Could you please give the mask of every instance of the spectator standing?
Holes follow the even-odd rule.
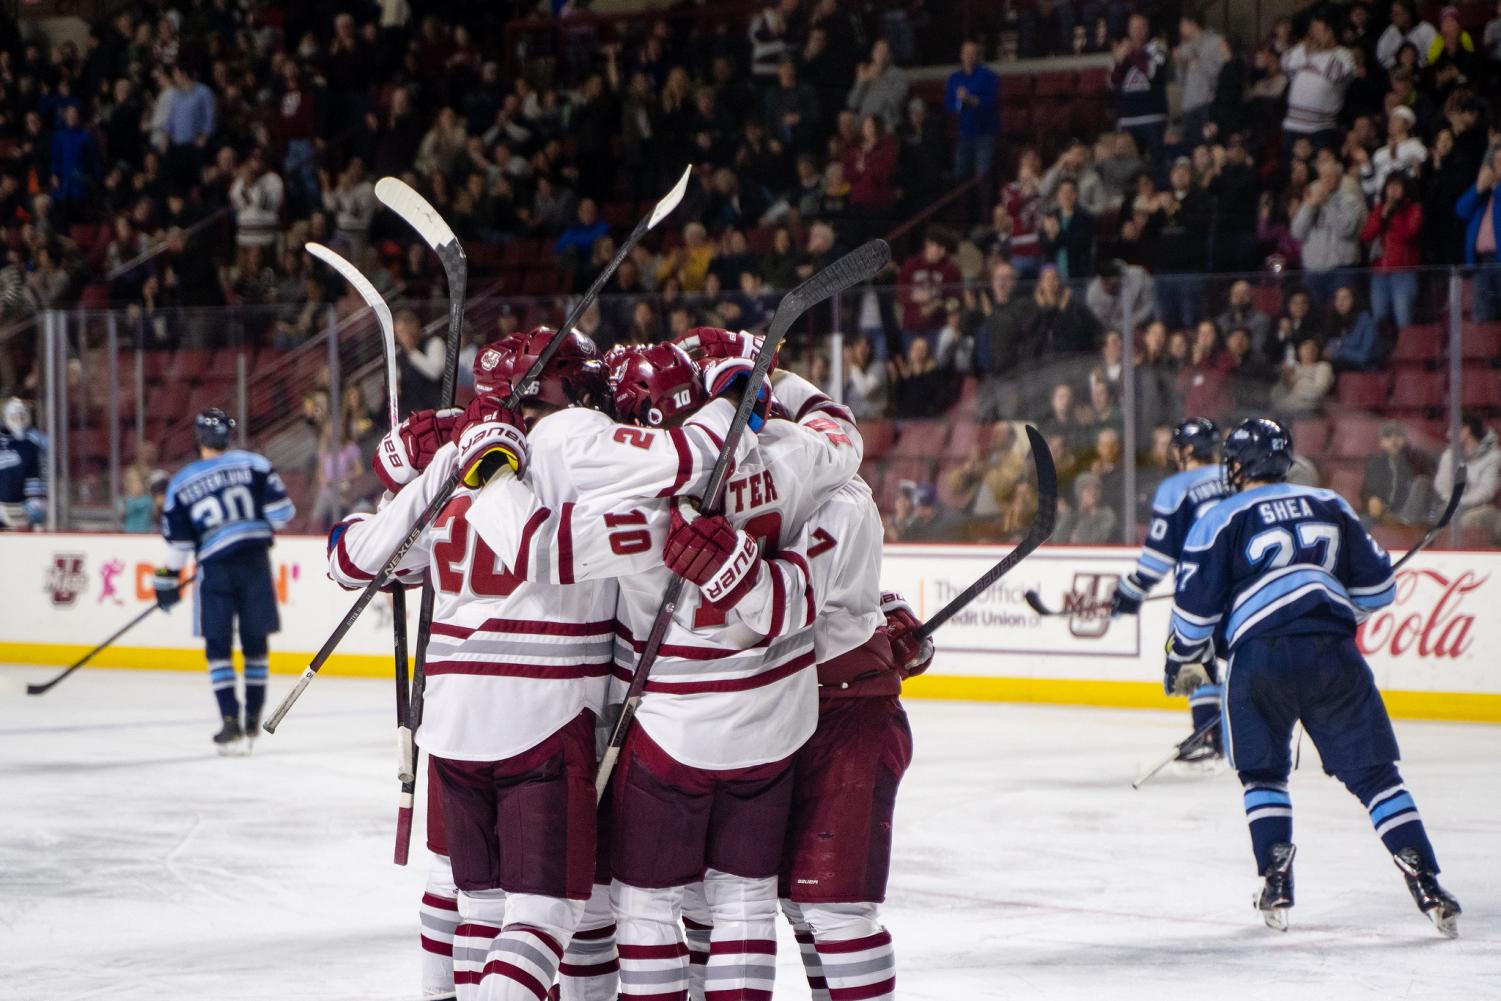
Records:
[[[1287,112],[1282,124],[1284,131],[1294,136],[1308,136],[1316,147],[1338,148],[1340,138],[1337,125],[1345,94],[1355,71],[1354,57],[1349,50],[1337,44],[1331,13],[1324,8],[1316,8],[1311,18],[1305,38],[1282,57],[1282,66],[1290,81],[1287,94]]]
[[[789,150],[798,154],[812,152],[817,145],[820,109],[817,95],[812,87],[798,79],[796,61],[790,56],[784,56],[777,69],[777,84],[766,91],[763,102],[763,116],[767,133]]]
[[[1120,326],[1127,307],[1121,299],[1129,289],[1131,297],[1129,304],[1130,318],[1134,329],[1144,328],[1153,318],[1156,310],[1152,279],[1145,269],[1116,259],[1101,262],[1097,275],[1087,286],[1085,296],[1087,306],[1103,327]]]
[[[845,348],[845,376],[844,401],[858,420],[874,420],[884,416],[887,400],[886,369],[875,357],[871,342],[863,336],[856,334]]]
[[[1322,359],[1319,339],[1312,336],[1305,336],[1295,344],[1295,361],[1283,366],[1279,382],[1271,388],[1270,401],[1273,411],[1283,418],[1290,419],[1313,416],[1320,412],[1326,397],[1334,382],[1334,373],[1330,363]]]
[[[896,193],[896,171],[900,150],[896,139],[888,133],[880,118],[872,115],[862,119],[859,142],[845,150],[843,162],[845,174],[850,186],[849,201],[854,211],[851,221],[857,221],[867,230],[882,230],[890,221]]]
[[[1422,523],[1426,517],[1433,487],[1433,465],[1431,459],[1409,445],[1406,427],[1401,421],[1389,420],[1382,424],[1379,433],[1379,451],[1366,460],[1360,492],[1361,520],[1368,528],[1377,524],[1400,525]]]
[[[1292,221],[1291,234],[1301,245],[1301,258],[1305,273],[1305,284],[1319,301],[1328,302],[1339,285],[1347,281],[1346,270],[1360,262],[1362,250],[1359,237],[1367,213],[1357,180],[1345,175],[1339,161],[1330,155],[1321,160],[1317,179],[1309,184],[1303,201]]]
[[[1192,276],[1203,271],[1207,263],[1209,229],[1212,221],[1212,205],[1210,197],[1203,187],[1194,183],[1192,161],[1186,157],[1178,157],[1169,173],[1169,190],[1159,194],[1146,231],[1155,275],[1157,317],[1172,330],[1193,327],[1201,317],[1200,280]]]
[[[1428,152],[1423,142],[1412,134],[1416,124],[1416,114],[1406,105],[1398,104],[1388,113],[1388,141],[1367,157],[1363,148],[1357,146],[1354,157],[1361,165],[1360,175],[1362,187],[1367,198],[1373,201],[1382,195],[1387,178],[1397,173],[1418,180],[1428,157]]]
[[[1390,10],[1390,23],[1377,40],[1375,50],[1376,57],[1385,69],[1390,70],[1396,66],[1399,49],[1410,43],[1418,54],[1419,68],[1424,65],[1431,47],[1439,34],[1433,25],[1417,18],[1412,0],[1393,0]]]
[[[1079,205],[1079,191],[1077,183],[1065,178],[1060,184],[1057,194],[1057,208],[1043,217],[1040,245],[1043,259],[1056,268],[1061,278],[1085,278],[1093,274],[1096,231],[1096,222],[1093,216]]]
[[[1501,175],[1501,146],[1490,152],[1489,161],[1481,167],[1474,183],[1464,192],[1456,206],[1456,213],[1465,224],[1465,265],[1475,268],[1473,317],[1476,322],[1492,322],[1501,319],[1501,263],[1498,259],[1498,244],[1501,240],[1501,198],[1497,198],[1497,180]]]
[[[992,265],[989,294],[980,300],[983,319],[975,336],[973,367],[980,380],[977,393],[977,414],[982,420],[1016,415],[1019,410],[1017,383],[1021,377],[1019,362],[1031,320],[1032,303],[1029,297],[1016,295],[1017,271],[1011,263],[1001,260]]]
[[[1220,72],[1226,60],[1222,36],[1203,26],[1198,14],[1186,11],[1179,19],[1180,42],[1173,52],[1178,79],[1182,86],[1180,131],[1187,143],[1196,144],[1204,139],[1204,129],[1211,119]]]
[[[186,192],[197,184],[204,159],[204,148],[217,129],[217,102],[211,88],[195,80],[186,65],[179,63],[171,71],[172,93],[166,108],[163,126],[167,147],[166,172],[173,187]]]
[[[318,134],[318,119],[313,90],[303,84],[299,67],[295,61],[288,60],[282,64],[282,90],[275,121],[275,138],[283,154],[282,175],[287,187],[288,200],[298,216],[309,213],[320,198],[314,142]]]
[[[1497,507],[1498,493],[1501,489],[1501,451],[1495,431],[1488,429],[1478,416],[1470,414],[1464,417],[1459,428],[1459,450],[1467,467],[1467,484],[1459,502],[1458,521],[1461,527],[1482,532],[1492,544],[1501,536],[1501,511]],[[1440,457],[1434,481],[1434,491],[1439,504],[1447,504],[1452,491],[1455,465],[1455,449],[1452,444]]]
[[[952,233],[939,227],[931,227],[927,233],[922,251],[902,264],[899,276],[902,330],[904,337],[903,350],[907,351],[912,341],[936,333],[943,325],[945,318],[943,305],[946,292],[963,280],[952,255],[958,244]]]
[[[1148,164],[1139,156],[1135,142],[1130,133],[1121,131],[1102,136],[1096,153],[1096,169],[1105,193],[1105,207],[1107,211],[1120,210],[1131,192],[1131,188],[1137,175],[1148,169]]]
[[[912,339],[904,354],[892,358],[888,363],[888,375],[896,416],[904,418],[927,417],[935,416],[947,408],[948,402],[944,391],[950,374],[939,366],[927,339],[917,337]]]
[[[1010,249],[1011,263],[1016,269],[1018,277],[1029,279],[1037,277],[1041,264],[1040,229],[1044,203],[1040,187],[1041,160],[1036,150],[1029,147],[1020,153],[1017,177],[1003,188],[1000,198],[1011,221]]]
[[[1099,324],[1083,303],[1063,281],[1057,267],[1045,266],[1035,286],[1033,297],[1033,308],[1029,313],[1029,327],[1022,348],[1022,361],[1041,361],[1068,366],[1081,358],[1094,352],[1100,331]]]
[[[1108,210],[1109,199],[1099,173],[1090,161],[1091,153],[1088,144],[1076,138],[1071,140],[1059,158],[1041,179],[1038,190],[1044,200],[1055,200],[1061,183],[1065,180],[1074,181],[1078,192],[1078,203],[1085,211],[1098,218]]]
[[[79,106],[70,103],[63,111],[62,126],[53,133],[51,144],[51,178],[53,195],[62,219],[69,221],[80,218],[86,211],[103,172],[103,166],[98,145],[91,130],[82,124]]]
[[[870,60],[858,66],[854,85],[847,98],[846,107],[862,118],[871,115],[879,116],[888,131],[896,129],[901,121],[902,111],[910,85],[907,74],[893,63],[891,47],[883,38],[872,44]]]
[[[451,175],[456,168],[467,147],[467,133],[465,127],[452,107],[445,107],[440,109],[431,128],[424,134],[418,147],[413,165],[417,173],[429,178],[436,174]]]
[[[335,184],[327,185],[327,172],[322,173],[323,191],[322,198],[324,209],[333,214],[338,239],[346,246],[351,260],[361,260],[369,243],[369,233],[378,205],[371,182],[366,178],[363,161],[358,157],[351,157]]]
[[[281,178],[270,168],[264,148],[258,146],[250,152],[229,189],[229,202],[235,214],[237,246],[243,274],[253,269],[246,261],[246,250],[256,247],[260,256],[268,258],[278,236],[284,197],[284,187]]]
[[[1149,160],[1156,161],[1161,153],[1167,117],[1166,80],[1165,65],[1167,54],[1161,39],[1150,38],[1150,23],[1146,15],[1136,12],[1129,19],[1126,37],[1112,45],[1114,64],[1110,81],[1117,94],[1118,128],[1130,133],[1144,156]]]
[[[776,77],[780,63],[795,41],[792,22],[798,11],[800,0],[778,0],[762,9],[752,20],[748,29],[751,48],[751,72],[758,82],[768,83]]]
[[[443,340],[436,332],[425,334],[417,314],[409,310],[404,310],[396,315],[394,326],[398,349],[399,381],[403,414],[419,410],[436,409],[442,405],[440,398],[445,358],[445,346]]]
[[[1418,290],[1418,273],[1414,270],[1422,264],[1420,241],[1424,216],[1422,205],[1411,197],[1412,184],[1406,175],[1394,174],[1386,178],[1381,199],[1367,218],[1360,235],[1361,241],[1372,250],[1373,268],[1371,276],[1372,319],[1379,325],[1391,320],[1400,329],[1413,324]]]
[[[950,75],[946,89],[945,106],[957,119],[957,137],[954,156],[954,181],[959,183],[973,176],[986,176],[990,173],[999,126],[998,102],[1000,77],[980,60],[980,45],[973,41],[965,41],[960,50],[960,68]]]

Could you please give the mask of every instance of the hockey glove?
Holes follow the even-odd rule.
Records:
[[[1210,670],[1202,663],[1184,663],[1168,659],[1164,669],[1164,692],[1169,695],[1189,696],[1201,686],[1213,682]]]
[[[750,360],[742,358],[729,358],[718,360],[706,360],[700,367],[706,390],[711,398],[727,396],[737,405],[755,364]],[[772,408],[772,395],[769,381],[763,379],[756,402],[751,411],[748,425],[753,432],[760,432]]]
[[[170,611],[181,599],[180,583],[178,571],[162,567],[156,569],[153,581],[156,602],[159,608],[165,611]]]
[[[524,475],[529,456],[524,422],[520,414],[508,409],[497,395],[484,395],[470,402],[454,428],[453,439],[458,448],[463,485],[472,488],[481,487],[504,466],[509,466],[518,478]]]
[[[734,331],[712,327],[697,327],[689,330],[676,342],[693,360],[703,362],[733,358],[753,360],[759,352],[763,341],[763,337],[744,331]],[[777,360],[775,356],[771,367],[775,370]]]
[[[1112,618],[1124,615],[1138,615],[1146,589],[1133,572],[1120,580],[1112,597],[1110,612]]]
[[[893,592],[883,592],[881,596],[881,609],[886,617],[887,635],[898,670],[904,679],[924,673],[930,666],[935,653],[935,645],[930,637],[918,638],[916,634],[922,624],[909,604],[900,594]]]
[[[454,428],[464,412],[456,408],[438,411],[426,410],[414,412],[402,423],[388,432],[377,445],[372,461],[372,470],[388,490],[395,493],[418,476],[430,462],[435,453],[452,439]]]
[[[760,562],[760,552],[754,539],[745,532],[734,529],[722,515],[706,516],[699,514],[688,501],[680,499],[675,503],[664,551],[664,562],[670,570],[699,587],[705,601],[721,610],[733,607],[755,583]]]

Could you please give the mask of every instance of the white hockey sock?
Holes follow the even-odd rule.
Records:
[[[688,993],[689,1001],[704,1001],[706,967],[708,962],[713,918],[706,899],[702,882],[696,882],[683,888],[682,915],[689,962],[689,982]]]
[[[829,1001],[829,992],[821,961],[816,948],[812,928],[808,923],[801,905],[789,899],[784,898],[780,901],[783,912],[793,929],[810,989],[812,1001]]]
[[[563,943],[571,938],[584,909],[585,901],[531,894],[507,894],[504,905],[504,921],[499,934],[489,942],[486,960],[480,974],[476,1001],[548,1001],[564,952]]]
[[[654,1001],[684,1001],[688,985],[688,951],[683,939],[679,922],[682,888],[640,888],[613,881],[610,890],[611,905],[616,918],[620,969],[620,993],[622,998],[648,998]]]
[[[454,993],[453,958],[454,933],[459,921],[457,897],[449,859],[445,856],[433,854],[430,859],[426,884],[420,907],[422,962],[422,995],[424,999],[452,997]]]
[[[500,934],[504,922],[506,895],[504,890],[495,889],[486,891],[458,891],[459,922],[455,929],[452,952],[454,984],[459,1001],[477,1001],[483,971],[488,959],[490,945]]]
[[[705,973],[705,1001],[758,1001],[772,998],[775,973],[776,878],[748,879],[709,869],[704,874],[703,887],[712,916],[710,954]]]
[[[618,993],[619,968],[614,917],[610,907],[609,886],[602,884],[595,884],[577,928],[566,950],[559,971],[559,1001],[615,1001]]]
[[[824,972],[830,1001],[894,1001],[896,976],[894,952],[890,935],[879,923],[876,903],[845,903],[841,904],[804,904],[803,913],[813,932],[815,944]]]

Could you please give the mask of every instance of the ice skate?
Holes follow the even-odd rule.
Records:
[[[212,738],[221,756],[229,756],[238,754],[242,752],[243,733],[237,719],[231,716],[224,716],[222,730]]]
[[[1395,863],[1401,871],[1411,894],[1419,909],[1432,920],[1441,935],[1451,939],[1458,937],[1457,917],[1462,913],[1460,902],[1437,882],[1436,873],[1424,867],[1417,849],[1407,848],[1393,856]]]
[[[251,754],[256,740],[260,731],[260,721],[258,717],[246,716],[243,728],[243,748],[242,753],[247,756]]]
[[[1253,904],[1261,913],[1263,920],[1269,928],[1285,932],[1289,925],[1289,910],[1294,903],[1292,865],[1296,850],[1294,845],[1289,843],[1279,843],[1272,846],[1272,860],[1263,873],[1264,882],[1259,894],[1253,896]]]

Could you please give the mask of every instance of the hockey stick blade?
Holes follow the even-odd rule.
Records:
[[[66,669],[47,682],[26,685],[26,694],[32,696],[44,694],[81,668],[101,652],[110,646],[152,614],[158,610],[159,606],[153,602],[108,638],[90,650]],[[196,573],[178,585],[180,589],[192,584],[196,577]]]
[[[1026,431],[1036,472],[1038,491],[1038,511],[1026,536],[1010,553],[925,622],[914,634],[920,640],[929,637],[946,622],[1031,554],[1050,537],[1055,527],[1057,504],[1057,487],[1056,470],[1047,444],[1036,428],[1029,424]]]
[[[878,238],[854,249],[789,292],[779,303],[759,349],[739,403],[698,507],[705,513],[717,512],[732,458],[782,340],[794,324],[812,307],[876,275],[890,259],[890,246]],[[672,574],[640,656],[597,773],[596,800],[601,800],[643,695],[650,674],[673,617],[685,583],[682,577]]]
[[[393,428],[399,423],[399,409],[397,403],[397,366],[393,318],[389,306],[373,285],[354,264],[331,249],[317,242],[309,242],[304,246],[308,252],[334,269],[352,286],[375,315],[381,331],[387,366],[388,409],[390,421]]]
[[[460,482],[461,470],[455,469],[426,508],[421,512],[406,536],[397,546],[311,661],[292,689],[262,725],[266,732],[273,733],[375,595],[391,578],[411,548],[447,503]],[[682,200],[691,166],[672,190],[636,228],[570,314],[567,322],[558,330],[533,364],[514,387],[506,406],[515,409],[522,403],[525,388],[536,379],[561,343],[564,333],[576,323],[614,271],[650,228],[672,211]],[[428,204],[404,183],[386,178],[408,191],[422,205]],[[400,190],[389,185],[386,190],[394,192]],[[402,203],[411,207],[411,198]]]
[[[376,181],[374,192],[378,200],[409,223],[435,251],[449,244],[459,244],[456,235],[432,205],[407,183],[396,177],[388,176]]]
[[[1177,760],[1187,751],[1196,747],[1208,738],[1209,734],[1221,725],[1221,717],[1217,715],[1209,720],[1190,735],[1176,745],[1171,753],[1132,782],[1131,786],[1134,790],[1139,788],[1168,765]]]
[[[1467,485],[1467,464],[1461,463],[1456,470],[1449,500],[1438,521],[1425,534],[1423,538],[1392,566],[1393,575],[1419,553],[1429,546],[1442,530],[1448,526],[1456,513],[1463,493]]]
[[[1072,610],[1066,607],[1061,609],[1051,609],[1042,598],[1039,592],[1034,589],[1030,589],[1024,592],[1024,599],[1034,612],[1043,617],[1073,614]],[[1150,596],[1143,599],[1143,603],[1170,599],[1174,596],[1169,593]]]

